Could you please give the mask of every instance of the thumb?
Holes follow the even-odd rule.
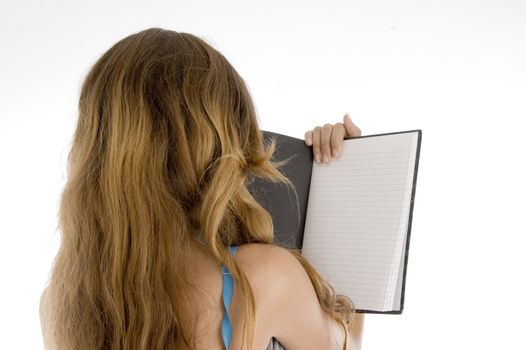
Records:
[[[345,138],[361,136],[361,131],[352,121],[347,112],[344,117],[344,121],[343,123],[346,131]]]

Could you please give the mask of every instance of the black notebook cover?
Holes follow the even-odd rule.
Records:
[[[248,186],[250,192],[255,198],[273,217],[275,242],[281,246],[292,249],[301,249],[305,222],[307,205],[313,161],[312,149],[305,144],[303,140],[280,134],[264,131],[265,144],[272,137],[277,138],[277,144],[272,161],[279,161],[290,158],[287,164],[280,167],[280,171],[294,184],[298,197],[297,203],[294,191],[285,184],[276,184],[256,177]]]

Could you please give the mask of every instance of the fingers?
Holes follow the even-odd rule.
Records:
[[[321,142],[321,132],[322,128],[319,126],[317,126],[313,129],[312,134],[312,142],[313,152],[314,158],[317,163],[320,163],[321,159],[321,146],[320,148]]]
[[[305,143],[308,145],[312,145],[313,149],[312,149],[315,161],[318,163],[322,162],[325,163],[329,162],[332,156],[336,157],[341,153],[341,149],[344,136],[346,132],[343,123],[337,123],[334,125],[326,123],[323,127],[317,126],[312,130],[305,132]]]
[[[322,126],[324,127],[317,126],[312,130],[305,132],[305,142],[307,146],[312,146],[315,163],[328,163],[332,157],[337,157],[341,154],[344,139],[361,136],[362,133],[360,128],[354,124],[348,114],[346,113],[343,120],[343,123],[340,122],[333,125],[328,123]]]
[[[361,136],[361,129],[356,126],[352,121],[348,114],[346,113],[344,117],[344,126],[346,131],[345,138],[347,138]]]
[[[305,133],[305,142],[307,146],[311,146],[313,144],[312,141],[313,134],[312,130],[310,130]]]
[[[331,155],[331,136],[333,127],[332,124],[327,123],[323,126],[321,134],[321,147],[322,159],[323,163],[325,163],[329,162]]]
[[[336,123],[333,128],[332,133],[331,140],[332,154],[334,157],[338,157],[341,152],[343,140],[346,132],[344,125],[341,123]]]

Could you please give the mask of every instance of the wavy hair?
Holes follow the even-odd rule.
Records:
[[[58,349],[192,349],[195,345],[194,336],[182,329],[183,297],[180,286],[193,284],[182,271],[192,262],[187,249],[191,243],[201,242],[215,259],[227,266],[245,298],[243,340],[252,349],[255,327],[255,299],[247,278],[229,253],[228,246],[253,242],[273,244],[273,227],[270,215],[247,190],[247,184],[254,176],[294,186],[278,169],[283,163],[271,161],[277,140],[265,144],[247,86],[225,57],[202,39],[191,34],[158,28],[150,28],[123,38],[108,49],[95,63],[86,76],[80,92],[78,118],[68,159],[66,184],[60,198],[58,221],[62,242],[54,261],[49,284],[53,339]],[[344,327],[346,338],[354,310],[350,299],[334,293],[332,288],[301,255],[300,251],[290,250],[301,263],[312,281],[322,308]]]

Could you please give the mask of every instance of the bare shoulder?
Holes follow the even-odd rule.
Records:
[[[267,312],[287,290],[288,279],[295,271],[301,273],[302,266],[293,255],[285,248],[276,245],[259,243],[251,243],[240,246],[236,257],[236,261],[246,276],[250,284],[257,302],[261,307],[262,312]]]
[[[280,280],[285,279],[292,269],[302,268],[300,264],[291,252],[284,248],[276,245],[259,243],[251,243],[240,246],[236,256],[236,260],[247,277],[253,286],[266,286],[267,291],[269,286],[274,285],[279,285]]]
[[[255,243],[248,243],[240,246],[238,252],[236,256],[236,260],[241,263],[247,265],[246,267],[256,267],[262,263],[268,263],[272,262],[274,258],[286,256],[288,254],[290,254],[287,249],[281,247],[273,244]]]
[[[274,336],[288,349],[341,349],[343,345],[343,331],[329,315],[322,309],[310,277],[296,257],[287,249],[275,245],[263,244],[246,244],[239,248],[236,260],[247,277],[255,294],[256,302],[260,304],[261,320],[270,336]]]

